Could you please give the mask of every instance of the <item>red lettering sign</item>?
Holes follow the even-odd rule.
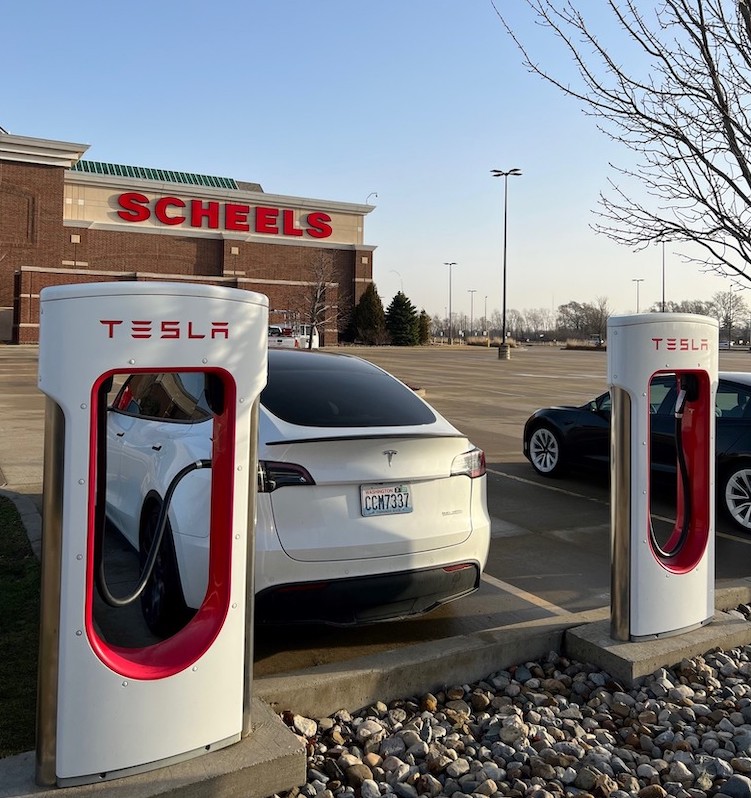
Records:
[[[210,201],[205,204],[198,200],[191,200],[191,207],[190,226],[200,228],[203,226],[203,220],[208,219],[208,229],[217,229],[219,226],[219,202]]]
[[[705,338],[698,339],[692,338],[660,338],[654,337],[650,340],[653,342],[655,351],[665,350],[670,351],[709,351],[709,340]]]
[[[266,235],[279,235],[287,237],[307,237],[317,239],[329,238],[333,233],[332,220],[330,215],[321,211],[313,211],[297,219],[294,209],[265,206],[252,207],[248,205],[230,202],[204,201],[197,199],[184,200],[174,196],[162,196],[152,201],[148,196],[137,192],[125,192],[117,196],[118,211],[117,215],[123,222],[134,223],[146,222],[153,218],[161,224],[172,227],[185,226],[196,229],[225,229],[229,231],[250,232]],[[250,223],[251,211],[255,219]]]
[[[161,223],[169,225],[175,225],[180,224],[185,221],[185,216],[181,215],[169,216],[166,211],[169,206],[184,208],[185,204],[181,199],[174,197],[162,197],[155,204],[154,214]]]
[[[227,230],[249,231],[249,226],[247,218],[250,211],[250,207],[246,205],[242,205],[231,203],[227,203],[225,207],[225,226]]]
[[[124,209],[118,212],[118,216],[125,221],[132,222],[140,222],[148,220],[150,216],[148,205],[149,200],[145,195],[134,192],[127,192],[120,195],[118,199],[119,205]]]
[[[134,339],[207,339],[212,340],[229,339],[229,322],[221,321],[211,321],[207,330],[205,324],[193,321],[182,322],[175,320],[131,320],[124,329],[119,329],[125,322],[120,319],[99,320],[107,332],[107,339],[113,339],[117,334]]]
[[[180,338],[180,325],[179,321],[161,321],[161,338],[168,339]]]
[[[308,234],[314,238],[326,238],[332,235],[331,218],[329,215],[322,212],[313,212],[308,215],[307,219],[309,227]]]
[[[279,209],[266,207],[256,207],[256,214],[255,232],[259,233],[274,234],[278,234],[279,230],[276,224]]]
[[[283,209],[282,214],[283,225],[282,227],[284,235],[291,236],[303,236],[303,230],[295,227],[294,216],[294,212],[289,209]]]

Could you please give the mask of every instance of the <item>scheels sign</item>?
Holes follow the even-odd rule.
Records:
[[[172,226],[182,226],[199,229],[220,229],[230,231],[321,239],[332,236],[331,216],[321,211],[312,211],[300,217],[300,226],[296,223],[294,210],[270,206],[252,206],[240,203],[212,201],[193,199],[186,200],[173,196],[164,196],[152,201],[148,196],[137,192],[125,192],[117,196],[117,203],[120,209],[117,214],[124,222],[139,223],[154,219],[162,224]]]

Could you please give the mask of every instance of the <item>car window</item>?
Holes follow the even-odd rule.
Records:
[[[671,405],[671,400],[667,399],[675,390],[675,377],[672,375],[659,375],[652,380],[650,387],[650,413],[665,412],[672,412]],[[612,405],[610,391],[601,395],[594,400],[596,408],[599,412],[610,413],[612,409]]]
[[[132,374],[121,389],[113,405],[114,409],[127,414],[155,419],[192,423],[210,418],[212,414],[207,404],[205,388],[205,374],[201,372]]]
[[[289,357],[269,362],[268,383],[261,395],[261,404],[272,414],[285,421],[297,425],[315,427],[364,427],[405,426],[431,424],[436,420],[435,414],[409,388],[370,364],[353,358],[323,357],[306,353],[289,352]]]
[[[716,416],[723,418],[741,418],[751,416],[751,388],[735,383],[720,381],[718,387],[716,397]]]
[[[675,408],[675,399],[677,388],[677,384],[675,375],[659,375],[653,378],[650,384],[650,412],[663,415],[673,413]]]

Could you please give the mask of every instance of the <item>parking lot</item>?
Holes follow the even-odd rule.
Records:
[[[258,631],[255,644],[255,673],[261,676],[382,651],[388,648],[608,605],[610,577],[608,479],[582,476],[547,481],[536,476],[521,453],[521,432],[526,417],[538,407],[550,404],[580,404],[605,389],[607,356],[604,351],[570,351],[540,346],[515,350],[510,361],[498,361],[496,349],[460,347],[406,348],[360,348],[351,351],[382,366],[411,386],[424,390],[427,400],[486,451],[488,470],[488,504],[493,523],[491,553],[481,589],[473,596],[446,606],[423,618],[356,629],[280,627]],[[41,504],[43,448],[44,396],[36,389],[37,347],[0,347],[0,482]],[[751,575],[751,540],[720,522],[717,533],[717,581]],[[751,354],[725,351],[720,356],[721,370],[751,370]],[[658,514],[671,519],[672,509],[668,501],[656,508]]]

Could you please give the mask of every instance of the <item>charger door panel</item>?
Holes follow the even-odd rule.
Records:
[[[690,314],[657,313],[612,317],[608,324],[608,376],[612,406],[611,445],[611,636],[618,640],[642,640],[678,634],[708,623],[714,615],[715,435],[715,398],[718,380],[718,322],[708,317]],[[670,519],[652,510],[656,497],[676,501]]]
[[[158,767],[236,742],[249,727],[251,589],[247,589],[248,559],[252,554],[256,468],[257,401],[267,377],[267,297],[235,288],[159,283],[105,283],[47,288],[42,290],[38,386],[46,395],[42,610],[37,744],[37,782],[70,785],[104,780]],[[104,608],[96,584],[101,561],[121,594],[135,578],[116,570],[130,558],[138,575],[162,502],[167,504],[168,519],[155,567],[165,572],[164,551],[174,557],[173,584],[145,604],[157,613],[160,599],[189,596],[189,575],[178,566],[191,553],[202,576],[201,587],[179,626],[158,637],[145,628],[138,601],[123,608]],[[159,493],[165,470],[188,466],[172,500]],[[185,506],[194,508],[195,526],[184,530]],[[111,529],[113,518],[122,521],[122,538]],[[141,401],[127,391],[147,385]],[[136,446],[136,429],[157,431],[142,434]],[[128,517],[136,530],[127,538]]]

